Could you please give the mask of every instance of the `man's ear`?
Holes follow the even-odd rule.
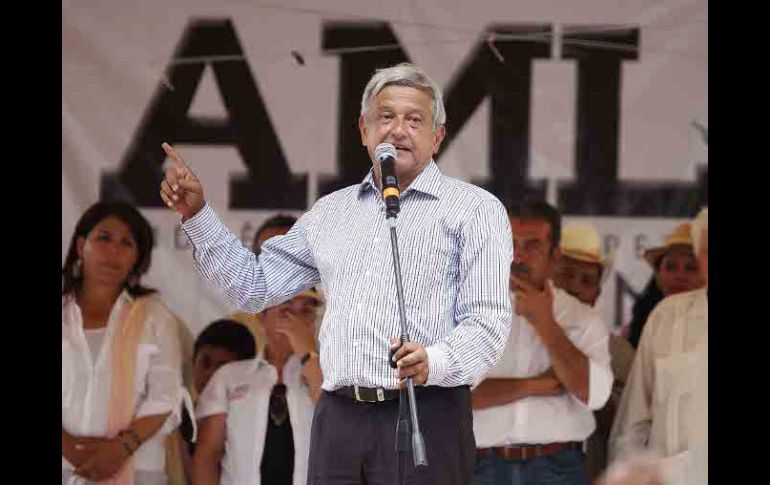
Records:
[[[367,122],[365,114],[361,114],[358,121],[361,138],[362,145],[367,147],[367,143],[368,127]]]

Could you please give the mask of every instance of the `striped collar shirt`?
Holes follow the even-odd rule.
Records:
[[[392,389],[397,387],[396,371],[388,366],[389,338],[401,335],[389,228],[385,216],[385,206],[370,171],[362,183],[341,189],[318,200],[311,210],[304,214],[287,234],[269,239],[263,246],[259,259],[225,227],[208,204],[182,226],[193,246],[193,253],[199,272],[238,308],[253,314],[280,303],[321,282],[328,301],[319,335],[323,388],[329,391],[352,385]],[[497,361],[505,346],[512,317],[507,282],[512,253],[511,231],[504,207],[493,195],[478,187],[443,175],[432,160],[401,196],[401,210],[396,224],[409,338],[424,345],[428,354],[429,374],[427,384],[449,387],[476,383]]]

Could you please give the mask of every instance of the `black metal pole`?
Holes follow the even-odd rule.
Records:
[[[406,381],[406,391],[410,414],[412,437],[411,442],[415,467],[428,465],[423,438],[419,426],[413,380],[410,376]],[[402,345],[409,341],[406,323],[406,317],[398,245],[396,230],[396,220],[395,216],[388,217],[394,266],[395,279],[396,283],[401,330],[400,340]],[[397,451],[402,445],[401,438],[404,434],[408,434],[408,428],[404,430],[406,422],[402,423],[403,416],[400,412],[397,428]],[[400,393],[400,409],[403,410],[404,402],[404,392]]]

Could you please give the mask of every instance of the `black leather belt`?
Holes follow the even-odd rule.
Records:
[[[351,398],[355,401],[360,402],[366,402],[370,403],[387,401],[392,400],[396,400],[399,398],[400,390],[396,389],[370,388],[355,386],[347,386],[332,391],[333,394]]]

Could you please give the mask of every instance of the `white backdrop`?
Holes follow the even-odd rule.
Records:
[[[394,0],[388,2],[351,0],[303,1],[276,3],[223,0],[214,3],[197,0],[136,0],[131,2],[105,1],[64,1],[62,24],[62,262],[77,219],[86,208],[99,199],[101,174],[118,170],[185,29],[194,18],[231,18],[291,172],[308,176],[307,206],[318,198],[317,179],[337,173],[339,57],[322,52],[323,22],[369,20],[387,21],[412,61],[424,67],[440,84],[448,84],[490,24],[549,24],[557,32],[566,25],[603,26],[633,26],[639,29],[638,59],[621,64],[618,176],[621,181],[684,182],[695,185],[699,168],[707,163],[707,145],[692,123],[708,126],[708,3],[700,0],[670,1],[628,0],[454,2]],[[557,184],[575,178],[576,60],[561,58],[559,45],[554,43],[551,59],[533,60],[529,145],[530,155],[529,178],[548,180],[547,199],[558,204]],[[168,305],[188,323],[193,333],[230,310],[223,300],[198,279],[185,238],[177,232],[178,218],[167,209],[142,207],[142,211],[155,228],[158,241],[146,283],[160,289]],[[235,147],[176,143],[205,185],[208,200],[224,220],[249,245],[256,226],[279,210],[229,210],[228,177],[247,171]],[[608,244],[619,243],[615,269],[636,292],[642,289],[651,272],[641,257],[644,248],[657,245],[682,217],[569,217],[564,220],[591,220],[608,236]],[[491,177],[488,160],[489,100],[482,102],[438,163],[445,174],[466,180]],[[228,116],[211,67],[207,65],[188,114],[224,119]],[[631,299],[628,295],[621,315],[615,315],[615,276],[606,283],[599,305],[609,325],[628,321]],[[304,65],[291,55],[292,50],[302,55]],[[360,91],[346,94],[360,100]],[[301,210],[282,210],[298,216]]]

